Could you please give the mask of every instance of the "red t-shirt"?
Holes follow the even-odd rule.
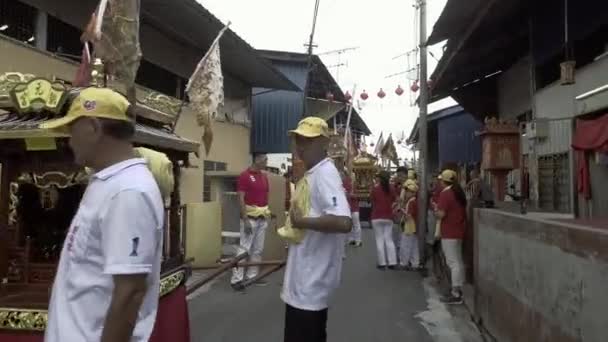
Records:
[[[439,196],[438,205],[438,209],[446,214],[441,221],[441,238],[446,239],[464,239],[466,224],[466,208],[459,203],[456,198],[454,192],[450,189],[441,192]]]
[[[382,185],[375,185],[371,192],[371,200],[372,206],[371,219],[386,219],[393,220],[394,215],[392,206],[396,198],[393,187],[391,187],[389,193],[385,193],[381,186]]]
[[[442,182],[438,182],[435,186],[433,190],[433,192],[430,199],[431,204],[434,202],[436,205],[439,201],[439,198],[444,186],[440,183]]]
[[[344,187],[351,211],[352,212],[359,212],[359,204],[358,199],[353,196],[353,191],[352,180],[350,177],[346,176],[343,181],[343,187]]]
[[[237,183],[237,191],[245,193],[244,199],[246,205],[252,205],[262,207],[267,206],[268,204],[269,183],[266,174],[249,168],[242,172],[239,177]]]

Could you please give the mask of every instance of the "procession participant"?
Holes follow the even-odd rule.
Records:
[[[269,183],[267,176],[264,172],[266,168],[268,159],[266,154],[253,154],[253,162],[251,166],[242,172],[237,180],[237,191],[239,200],[240,212],[240,247],[249,254],[248,261],[253,262],[260,262],[262,259],[262,253],[264,248],[265,236],[271,214],[268,205]],[[244,289],[243,282],[255,278],[258,274],[259,270],[259,266],[250,266],[246,268],[240,267],[234,267],[231,279],[231,285],[234,290],[239,291]],[[256,283],[259,285],[266,285],[265,281],[261,280]]]
[[[377,267],[382,270],[395,268],[397,264],[397,255],[392,234],[394,222],[393,221],[394,216],[393,205],[397,198],[393,187],[390,186],[389,172],[381,171],[377,176],[377,183],[372,189],[370,198],[372,206],[371,221],[375,235],[377,252]]]
[[[394,212],[395,212],[393,229],[392,231],[392,235],[398,258],[400,255],[401,241],[403,218],[402,214],[400,209],[404,207],[404,203],[400,201],[400,195],[402,191],[402,187],[404,183],[408,178],[408,170],[406,166],[401,166],[396,169],[395,177],[394,175],[392,185],[393,186],[395,195],[398,197],[398,201],[395,201],[394,206]]]
[[[417,201],[417,197],[418,187],[415,181],[408,179],[403,186],[402,196],[405,204],[404,211],[405,219],[403,223],[403,230],[401,238],[400,265],[404,270],[418,270],[420,267],[420,262],[419,241],[417,233],[417,212],[418,208]]]
[[[295,138],[296,153],[303,162],[307,171],[304,177],[310,193],[310,207],[307,213],[296,206],[291,206],[290,219],[293,227],[307,231],[301,243],[290,244],[281,297],[286,304],[284,342],[323,342],[327,340],[326,325],[330,297],[337,288],[340,282],[344,244],[343,234],[351,232],[352,223],[350,217],[350,210],[339,173],[334,164],[327,156],[326,151],[329,140],[329,131],[326,121],[317,117],[308,117],[300,121],[296,129],[288,133]]]
[[[119,342],[148,341],[155,323],[159,296],[164,208],[159,188],[144,159],[136,159],[131,141],[135,133],[134,121],[129,114],[129,102],[121,95],[109,89],[88,88],[81,91],[72,103],[66,116],[41,125],[46,129],[60,129],[70,133],[69,143],[77,164],[90,168],[94,171],[69,229],[63,248],[54,281],[48,314],[49,318],[45,335],[45,342],[86,341]]]
[[[441,298],[442,302],[449,304],[461,304],[463,301],[462,294],[462,289],[465,279],[465,272],[462,251],[462,245],[465,233],[466,225],[466,196],[458,181],[456,172],[449,170],[444,170],[441,175],[441,180],[444,186],[440,194],[436,209],[436,216],[441,220],[440,227],[441,244],[442,250],[451,273],[451,290],[450,294]]]
[[[349,235],[348,244],[357,247],[362,247],[362,235],[359,212],[359,203],[358,199],[354,196],[353,189],[353,185],[352,178],[350,177],[345,168],[344,173],[344,186],[349,204],[351,212],[351,216],[353,225],[351,233]]]

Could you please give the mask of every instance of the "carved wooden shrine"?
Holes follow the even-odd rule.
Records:
[[[57,82],[29,75],[12,73],[0,75],[0,161],[1,165],[0,204],[0,335],[3,330],[42,331],[46,325],[46,310],[59,256],[66,233],[88,181],[88,174],[73,163],[66,135],[39,128],[40,124],[50,119],[65,115],[71,100],[77,95],[78,90]],[[161,289],[161,296],[171,292],[184,282],[189,272],[184,259],[184,234],[179,190],[180,166],[187,163],[189,153],[199,151],[198,143],[183,139],[172,133],[170,128],[177,117],[176,113],[167,113],[162,109],[178,107],[166,103],[160,111],[153,101],[168,102],[160,97],[149,94],[144,98],[155,100],[135,105],[138,119],[134,143],[165,153],[172,162],[175,181],[174,189],[166,206],[166,212]]]
[[[506,179],[508,174],[511,170],[519,168],[520,156],[520,135],[519,128],[516,122],[503,122],[493,118],[486,118],[484,129],[478,133],[482,138],[482,160],[481,167],[492,175],[494,192],[499,200],[503,200],[505,193]]]

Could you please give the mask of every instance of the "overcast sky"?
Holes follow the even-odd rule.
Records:
[[[392,77],[387,76],[405,71],[416,66],[416,57],[396,57],[414,49],[418,42],[418,23],[413,0],[383,0],[375,1],[353,0],[321,0],[319,10],[314,42],[317,46],[313,52],[320,55],[344,91],[351,91],[356,83],[358,94],[365,89],[370,98],[363,102],[362,116],[374,134],[367,142],[376,141],[381,131],[386,138],[390,132],[398,139],[403,135],[408,136],[418,114],[418,108],[410,105],[415,94],[408,90],[416,73],[406,73]],[[231,29],[255,48],[299,52],[305,52],[311,28],[315,0],[198,0],[223,22],[232,21]],[[446,0],[428,0],[428,34],[445,4]],[[430,105],[430,111],[454,104],[449,100]],[[440,58],[443,42],[429,49],[436,58]],[[326,52],[353,47],[358,49],[340,54],[322,54]],[[429,55],[429,76],[437,61]],[[399,84],[406,92],[400,97],[394,93]],[[382,87],[387,95],[383,100],[376,95]],[[399,147],[399,154],[403,157],[409,157],[407,150]],[[340,67],[330,67],[341,63],[348,64]]]

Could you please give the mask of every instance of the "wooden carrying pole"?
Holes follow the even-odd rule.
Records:
[[[266,269],[260,273],[255,277],[251,279],[245,280],[242,284],[243,287],[247,287],[256,282],[261,280],[262,279],[279,270],[285,265],[285,262],[279,263],[281,264]]]
[[[197,290],[203,286],[219,276],[230,269],[235,267],[240,261],[248,257],[250,255],[246,252],[243,252],[238,255],[234,257],[231,261],[227,263],[213,272],[205,278],[198,282],[193,285],[187,292],[189,294]]]
[[[241,267],[262,266],[274,266],[279,265],[285,263],[285,260],[267,260],[269,261],[251,262],[240,262],[234,267]],[[196,270],[205,270],[216,269],[221,267],[225,265],[227,263],[218,263],[218,264],[207,266],[198,267],[194,267],[191,269]]]

